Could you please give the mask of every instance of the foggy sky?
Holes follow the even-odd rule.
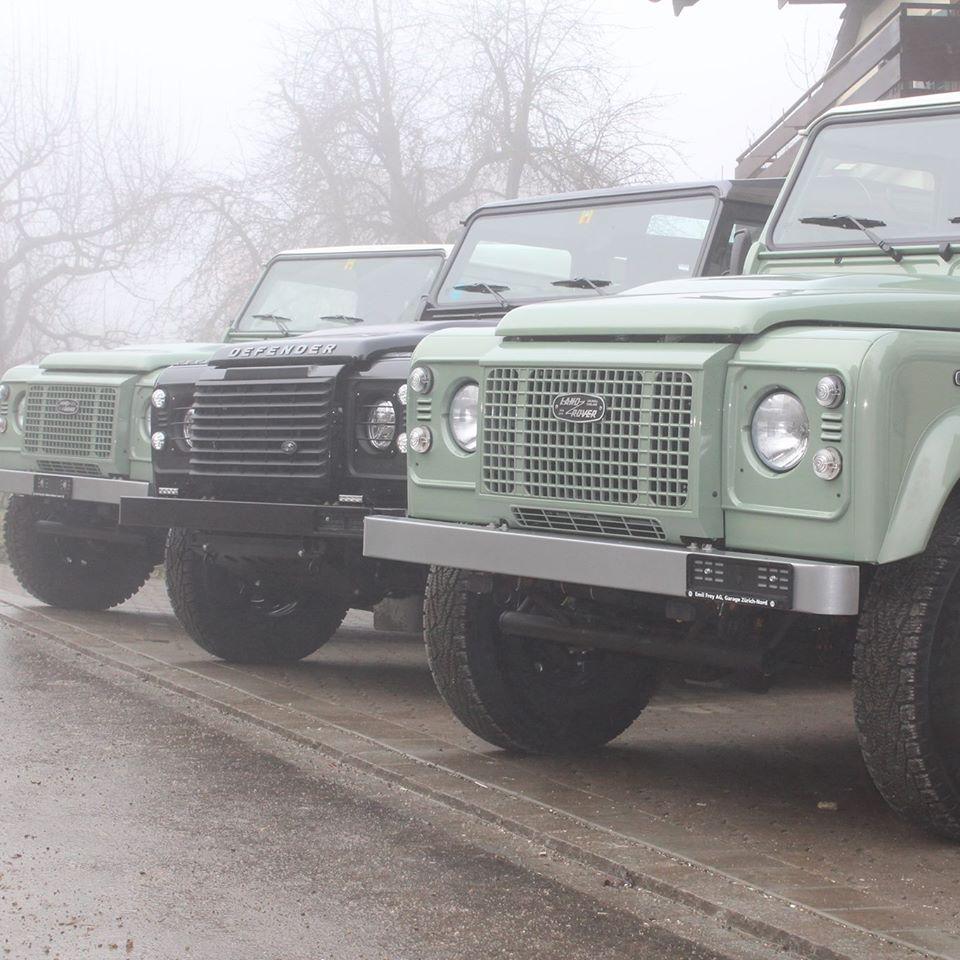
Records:
[[[257,100],[271,83],[275,65],[276,23],[296,18],[305,0],[165,0],[159,3],[130,0],[5,0],[0,9],[0,53],[16,43],[26,65],[42,61],[54,72],[77,54],[84,73],[161,117],[170,137],[183,141],[198,163],[210,169],[228,169],[244,150],[246,135],[258,123]],[[668,0],[654,5],[646,0],[599,0],[583,6],[601,22],[616,25],[615,41],[630,58],[635,94],[656,93],[668,102],[655,125],[655,132],[678,141],[684,162],[678,164],[675,180],[732,175],[736,156],[803,91],[807,84],[802,67],[822,68],[832,48],[842,4],[778,8],[776,0],[704,0],[675,19]]]

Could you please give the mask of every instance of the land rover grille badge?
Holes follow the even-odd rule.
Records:
[[[594,394],[578,393],[569,393],[556,396],[553,400],[551,408],[553,417],[562,421],[574,423],[591,423],[600,421],[604,418],[606,411],[606,403],[603,397]]]

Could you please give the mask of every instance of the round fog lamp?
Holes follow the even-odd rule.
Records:
[[[845,388],[843,380],[837,375],[828,375],[819,380],[816,387],[816,398],[818,403],[825,408],[836,408],[842,404],[845,394]]]
[[[408,450],[408,438],[406,433],[400,433],[396,440],[397,449],[402,454],[406,454]]]
[[[407,402],[408,389],[408,385],[405,383],[400,385],[397,391],[397,400],[401,406],[406,406]]]
[[[151,395],[150,401],[152,406],[157,409],[162,409],[166,407],[167,401],[167,393],[162,389],[155,389]]]
[[[195,437],[194,432],[196,415],[196,411],[194,407],[190,407],[185,411],[182,426],[182,431],[184,440],[188,447],[193,447]]]
[[[425,426],[417,426],[409,431],[408,438],[409,448],[415,452],[421,454],[428,452],[432,445],[432,434],[429,428]]]
[[[161,451],[164,449],[166,442],[166,437],[165,433],[159,431],[152,434],[151,439],[151,445],[155,451]]]
[[[802,403],[794,394],[786,391],[775,391],[768,394],[756,408],[751,427],[751,435],[754,450],[761,461],[773,471],[782,473],[793,469],[805,456],[809,439],[809,422]]]
[[[842,470],[842,457],[839,451],[831,446],[817,451],[813,458],[813,471],[818,478],[829,481],[837,478]]]
[[[10,398],[11,389],[9,385],[5,383],[0,383],[0,402],[5,402]]]
[[[0,435],[6,432],[8,424],[7,417],[3,416],[0,416]]]
[[[428,394],[433,387],[434,379],[432,371],[428,367],[418,366],[413,368],[408,378],[409,386],[416,394]]]
[[[450,431],[457,445],[463,450],[470,453],[475,452],[477,447],[479,389],[477,383],[467,383],[460,387],[453,396],[450,407],[449,415]]]

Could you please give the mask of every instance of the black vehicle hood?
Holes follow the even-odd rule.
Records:
[[[430,333],[449,327],[450,323],[435,321],[373,326],[364,324],[323,331],[290,339],[231,344],[221,348],[210,361],[210,365],[218,368],[242,366],[268,366],[308,362],[330,364],[371,360],[385,355],[411,353],[420,341]],[[485,321],[478,319],[469,325],[495,326],[496,320]]]

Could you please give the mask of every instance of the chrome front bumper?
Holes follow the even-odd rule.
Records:
[[[678,547],[603,539],[486,528],[451,523],[402,518],[370,516],[364,522],[364,555],[372,557],[669,596],[732,600],[807,613],[838,616],[856,615],[859,611],[860,571],[856,565],[720,551],[694,551]],[[717,563],[732,569],[790,571],[791,589],[789,600],[764,603],[759,592],[756,600],[741,592],[732,594],[722,586],[703,591],[690,580],[691,558],[710,572]]]
[[[108,478],[93,477],[53,475],[30,471],[0,469],[0,492],[11,494],[46,496],[56,496],[61,499],[112,504],[119,505],[121,497],[145,497],[149,495],[150,485],[145,482]],[[69,480],[69,497],[59,492],[54,495],[43,490],[45,478],[49,480]]]

